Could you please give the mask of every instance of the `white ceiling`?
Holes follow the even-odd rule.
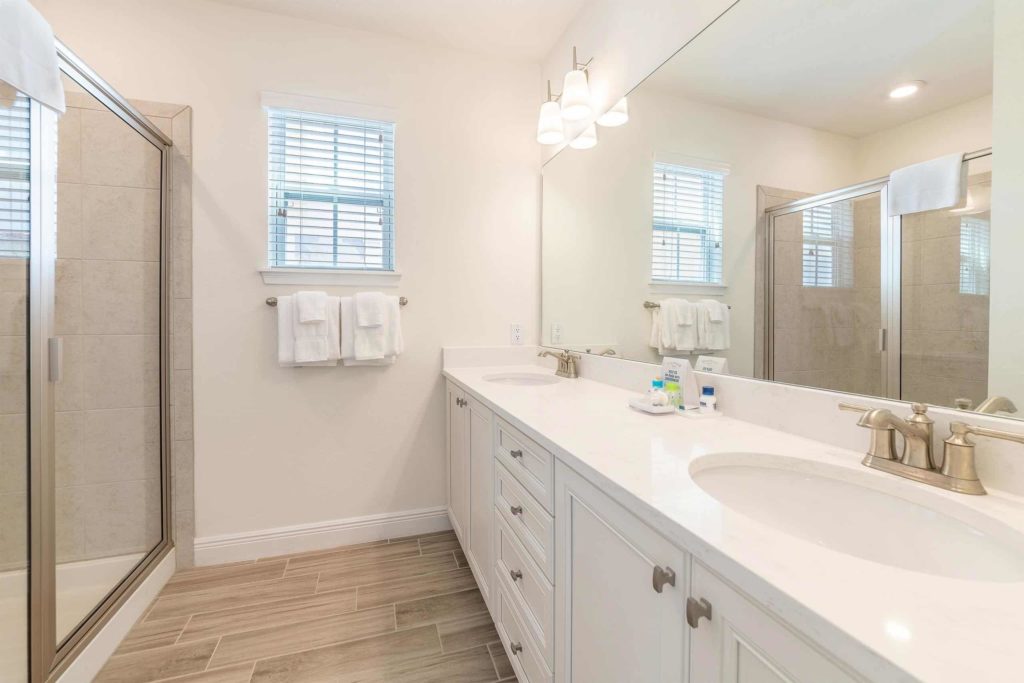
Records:
[[[515,60],[542,61],[586,0],[216,0],[223,3],[361,30],[394,35],[424,43]]]
[[[651,77],[643,86],[669,90],[696,99],[814,128],[859,137],[992,93],[993,0],[743,0]],[[925,80],[928,85],[914,96],[900,101],[887,98],[893,85],[912,80]]]

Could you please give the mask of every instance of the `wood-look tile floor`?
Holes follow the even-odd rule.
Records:
[[[143,618],[135,625],[96,679],[98,683],[142,683],[160,681],[179,683],[317,682],[346,683],[476,683],[515,682],[515,676],[453,532],[441,533],[182,571],[173,576]]]

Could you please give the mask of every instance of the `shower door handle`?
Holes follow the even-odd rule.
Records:
[[[878,331],[878,352],[881,353],[885,352],[887,349],[887,329],[881,327]]]
[[[63,372],[63,339],[60,337],[52,337],[48,339],[48,375],[49,381],[55,383],[61,380]]]

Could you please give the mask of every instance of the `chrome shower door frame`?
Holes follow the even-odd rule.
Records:
[[[881,314],[878,347],[881,358],[881,384],[885,396],[898,399],[900,395],[900,264],[901,222],[899,216],[888,217],[888,178],[883,178],[796,200],[766,210],[766,245],[764,251],[764,271],[766,279],[763,302],[765,313],[763,366],[766,380],[775,381],[774,347],[775,331],[774,293],[775,287],[775,230],[777,218],[816,207],[877,193],[880,195],[880,298]]]
[[[29,325],[30,411],[29,498],[30,533],[29,670],[32,683],[55,680],[75,659],[173,547],[171,518],[169,386],[170,372],[170,215],[171,141],[89,67],[58,40],[57,49],[60,70],[157,148],[161,155],[160,215],[159,356],[161,539],[76,628],[60,643],[57,639],[54,392],[56,354],[50,352],[55,335],[54,321],[56,246],[56,183],[49,189],[44,178],[55,178],[56,170],[45,167],[56,159],[57,114],[32,101],[32,148],[30,302]]]

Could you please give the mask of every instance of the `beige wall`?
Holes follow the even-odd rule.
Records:
[[[204,537],[444,505],[444,405],[439,363],[442,344],[499,344],[508,342],[510,322],[525,325],[527,342],[535,341],[538,316],[538,155],[535,133],[537,67],[427,47],[406,41],[252,11],[205,1],[39,0],[35,3],[65,42],[126,96],[187,104],[193,107],[195,352],[196,536]],[[397,291],[411,300],[402,313],[407,351],[393,368],[282,369],[276,366],[276,319],[263,299],[299,288],[263,286],[257,271],[266,261],[265,122],[259,103],[262,90],[354,101],[397,109],[397,250],[402,279]],[[324,288],[339,295],[352,289]]]

